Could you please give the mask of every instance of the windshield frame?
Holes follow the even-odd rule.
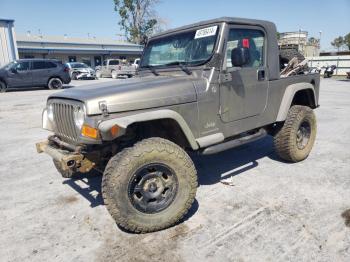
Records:
[[[146,49],[147,49],[148,45],[154,41],[179,34],[187,33],[193,31],[195,31],[209,27],[216,26],[217,26],[216,37],[213,47],[213,49],[209,57],[205,60],[195,63],[188,63],[184,62],[183,65],[187,67],[194,67],[201,66],[208,63],[213,57],[215,54],[217,49],[220,42],[221,33],[222,29],[222,23],[217,22],[215,23],[206,24],[195,27],[187,28],[182,30],[174,31],[156,36],[151,38],[147,43],[147,44],[143,50],[139,66],[139,70],[142,71],[150,70],[150,67],[158,69],[174,68],[178,68],[180,66],[176,65],[169,65],[165,64],[159,65],[154,65],[142,66],[142,62],[144,58]],[[181,64],[181,61],[172,61],[175,62],[180,62]]]

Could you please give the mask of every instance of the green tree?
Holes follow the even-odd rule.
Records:
[[[310,37],[308,40],[308,43],[312,45],[314,45],[318,44],[319,40],[314,37]]]
[[[139,44],[145,44],[150,34],[152,34],[155,27],[158,21],[154,9],[154,5],[160,1],[156,0],[114,0],[114,4],[115,10],[119,15],[121,20],[120,20],[119,24],[124,31],[129,42],[130,41]]]
[[[344,38],[341,36],[340,36],[336,38],[331,43],[332,47],[333,46],[338,49],[336,50],[339,51],[341,46],[345,45],[344,44]]]
[[[348,33],[348,34],[344,36],[344,43],[348,48],[350,51],[350,33]]]

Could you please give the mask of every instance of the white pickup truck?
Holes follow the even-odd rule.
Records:
[[[104,77],[111,77],[115,79],[121,76],[133,77],[136,73],[136,68],[138,68],[134,65],[130,65],[118,59],[109,59],[104,61],[102,66],[98,66],[95,68],[96,72],[96,76],[97,78]]]

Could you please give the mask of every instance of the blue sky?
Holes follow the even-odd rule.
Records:
[[[162,0],[156,7],[159,16],[166,20],[169,28],[175,27],[202,20],[224,16],[232,16],[270,20],[275,22],[279,31],[292,31],[301,29],[309,31],[309,36],[319,37],[319,30],[323,31],[321,45],[323,49],[328,50],[332,48],[330,42],[336,37],[350,32],[350,0],[337,0],[333,1],[327,0],[312,1],[308,0],[291,0],[287,1],[267,0],[178,0]],[[113,0],[61,0],[57,1],[41,0],[0,0],[0,17],[15,19],[16,32],[23,33],[29,30],[36,35],[40,29],[43,34],[54,35],[87,36],[89,34],[99,37],[117,38],[116,34],[121,33],[118,23],[118,15],[114,11]]]

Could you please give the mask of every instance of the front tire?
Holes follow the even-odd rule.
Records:
[[[167,228],[175,224],[184,217],[190,208],[194,200],[197,187],[197,179],[196,170],[192,161],[185,151],[175,144],[167,140],[160,138],[149,138],[139,142],[132,147],[125,149],[110,159],[105,170],[102,181],[102,194],[107,208],[111,215],[119,226],[129,231],[140,233],[152,232]]]
[[[77,80],[78,73],[77,72],[73,72],[72,75],[71,79],[73,80]]]
[[[303,160],[307,158],[312,148],[315,141],[317,131],[317,127],[316,118],[314,113],[312,109],[306,106],[295,105],[290,108],[288,113],[287,118],[283,126],[277,133],[274,137],[274,142],[276,153],[283,159],[290,162],[298,162]]]
[[[111,75],[111,76],[113,79],[117,79],[118,77],[118,73],[114,70],[112,70]]]
[[[100,70],[96,70],[95,72],[96,78],[97,79],[101,78],[102,76],[101,71]]]
[[[63,85],[63,83],[61,79],[56,77],[54,77],[50,79],[48,83],[48,88],[52,90],[61,89],[62,89]]]

